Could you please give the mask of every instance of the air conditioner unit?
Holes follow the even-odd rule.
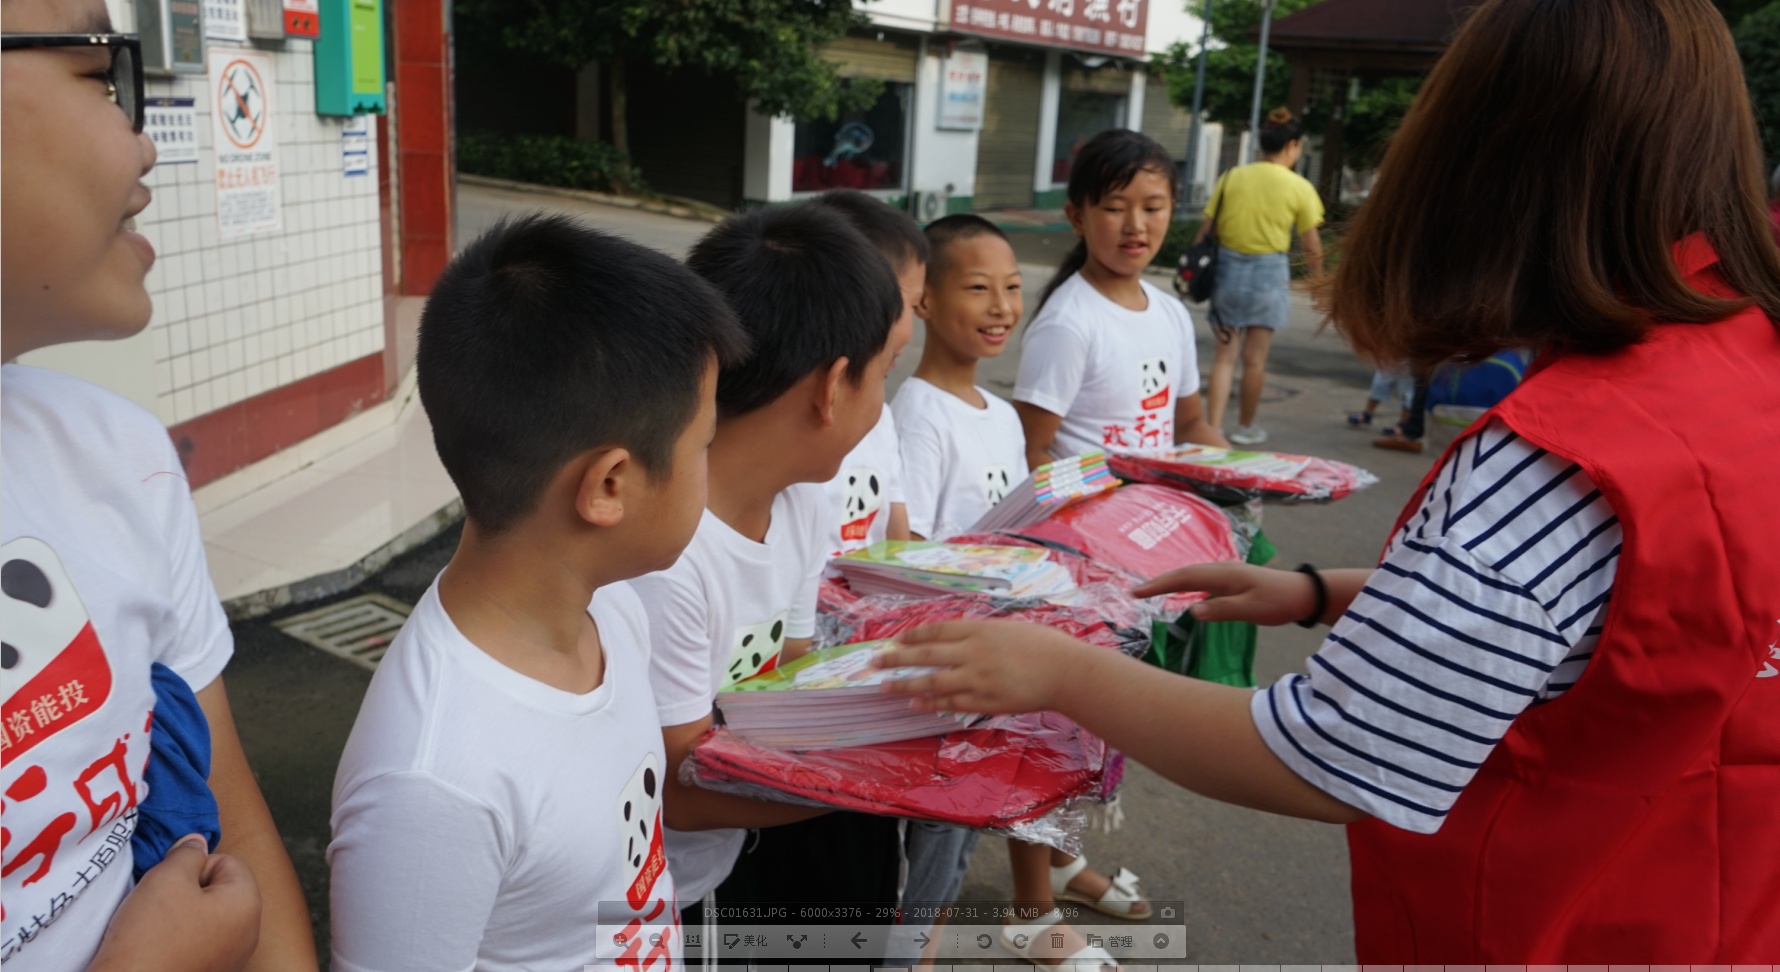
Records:
[[[930,223],[947,215],[948,193],[942,190],[938,191],[931,190],[910,192],[908,199],[909,212],[917,222],[923,224]]]

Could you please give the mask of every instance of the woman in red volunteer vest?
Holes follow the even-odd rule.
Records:
[[[1323,285],[1323,307],[1363,356],[1424,367],[1525,345],[1541,351],[1527,381],[1456,443],[1412,497],[1374,570],[1277,571],[1229,564],[1184,568],[1136,591],[1204,590],[1220,596],[1194,609],[1201,618],[1332,625],[1306,669],[1256,693],[1176,677],[1048,631],[1004,623],[938,625],[910,635],[884,665],[941,665],[939,673],[897,684],[920,705],[954,711],[1059,710],[1179,784],[1227,802],[1349,826],[1358,959],[1368,963],[1731,963],[1780,961],[1780,396],[1780,254],[1766,220],[1761,152],[1738,60],[1722,18],[1707,0],[1490,0],[1476,10],[1425,83],[1346,239],[1340,268]]]

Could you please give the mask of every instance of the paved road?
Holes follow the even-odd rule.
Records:
[[[1089,835],[1086,852],[1101,868],[1131,867],[1152,897],[1187,901],[1188,962],[1240,964],[1320,964],[1353,962],[1345,841],[1337,828],[1229,807],[1202,799],[1133,765],[1125,789],[1126,824],[1116,833]],[[328,809],[335,768],[370,673],[288,638],[271,627],[277,616],[236,625],[237,654],[226,675],[246,748],[305,885],[324,956],[326,951]],[[1361,403],[1370,371],[1333,334],[1316,332],[1316,314],[1299,294],[1289,329],[1279,337],[1260,422],[1273,433],[1272,447],[1355,462],[1380,475],[1380,485],[1328,507],[1270,507],[1267,530],[1281,550],[1279,564],[1358,565],[1373,561],[1398,509],[1431,463],[1430,458],[1374,451],[1365,437],[1344,429],[1341,417]],[[460,239],[467,240],[504,214],[541,209],[567,212],[679,256],[710,224],[503,190],[459,187]],[[347,597],[370,589],[413,604],[451,554],[458,532],[454,529],[403,557]],[[1292,627],[1263,632],[1257,667],[1264,682],[1301,668],[1318,643],[1316,633]],[[1012,895],[1003,843],[981,842],[964,890],[967,900],[1005,900]],[[982,369],[985,385],[1006,395],[1011,388],[1018,349]],[[1068,242],[1020,239],[1022,261],[1039,261]],[[1043,262],[1022,262],[1034,295],[1051,269]],[[918,344],[906,353],[892,381],[899,384],[919,357]],[[1209,336],[1201,335],[1201,362],[1210,361]]]

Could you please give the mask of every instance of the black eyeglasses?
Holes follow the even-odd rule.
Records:
[[[110,50],[110,63],[106,76],[108,95],[130,119],[135,132],[142,132],[145,119],[144,78],[140,40],[136,35],[96,33],[8,34],[0,35],[0,49],[7,50],[39,48],[103,46]]]

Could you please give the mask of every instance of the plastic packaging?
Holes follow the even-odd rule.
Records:
[[[1101,795],[1108,752],[1105,742],[1055,712],[998,717],[942,736],[862,747],[790,753],[750,745],[719,725],[702,736],[680,767],[680,782],[751,798],[945,822],[1052,846],[1069,853],[1080,853],[1080,838],[1088,824],[1084,803]]]
[[[1241,461],[1234,466],[1191,461],[1194,455],[1206,451],[1203,447],[1181,446],[1174,449],[1109,456],[1108,463],[1118,476],[1132,482],[1153,484],[1190,491],[1221,505],[1231,505],[1255,499],[1287,503],[1332,501],[1376,483],[1378,478],[1364,469],[1339,461],[1280,453],[1256,454],[1277,458],[1284,472],[1245,468]]]
[[[1045,521],[1005,534],[1009,537],[1039,543],[1057,551],[1073,552],[1121,575],[1129,585],[1184,566],[1242,559],[1230,519],[1218,506],[1197,496],[1155,485],[1131,484],[1065,509]],[[1169,595],[1162,609],[1172,617],[1204,597],[1200,592]]]
[[[1139,657],[1148,651],[1152,622],[1162,616],[1161,605],[1153,601],[1140,601],[1128,595],[1128,581],[1079,557],[1073,568],[1115,580],[1086,583],[1070,593],[1049,598],[999,598],[977,593],[925,598],[892,595],[852,596],[844,590],[824,590],[817,620],[815,647],[889,638],[918,627],[953,620],[1017,620],[1053,627],[1083,641]]]

